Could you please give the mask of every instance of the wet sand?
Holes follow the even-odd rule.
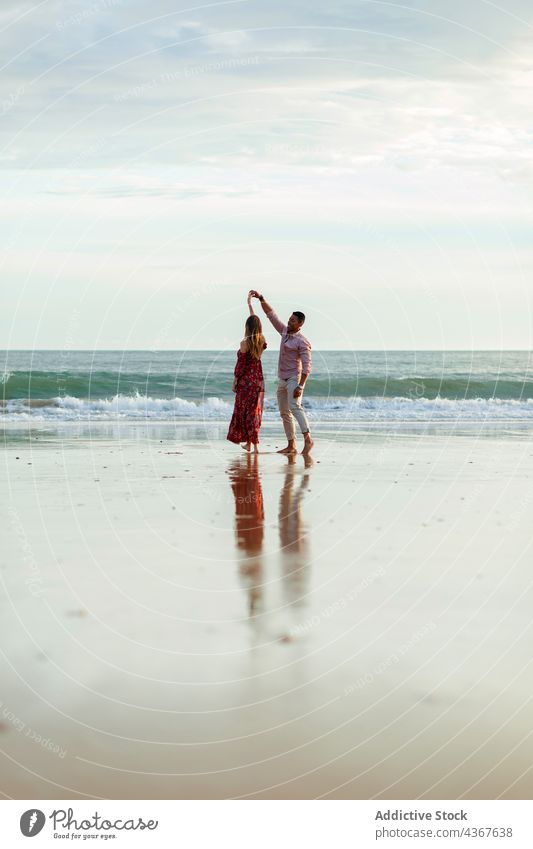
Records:
[[[267,436],[257,461],[220,439],[78,438],[8,439],[2,450],[1,510],[5,517],[2,554],[0,742],[2,794],[16,798],[529,798],[533,795],[532,614],[533,441],[527,434],[476,436],[364,432],[338,440],[319,438],[311,465],[276,455],[282,439]]]

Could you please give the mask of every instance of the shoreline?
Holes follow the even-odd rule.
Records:
[[[462,419],[456,420],[369,420],[353,421],[310,420],[312,433],[322,434],[325,439],[369,433],[382,434],[394,433],[419,435],[423,431],[435,436],[452,434],[469,437],[485,434],[494,437],[504,437],[513,433],[526,437],[533,434],[533,417],[513,420],[505,419],[477,420]],[[89,431],[97,438],[107,430],[113,433],[115,438],[126,431],[136,434],[144,430],[148,436],[158,430],[168,434],[173,431],[179,439],[186,431],[193,431],[199,440],[224,439],[230,419],[181,419],[173,421],[166,419],[137,419],[119,418],[115,419],[59,420],[33,421],[29,419],[18,421],[2,421],[0,416],[0,436],[3,432],[6,439],[18,431],[25,434],[54,433],[61,438],[62,431],[69,435],[77,430]],[[284,438],[279,418],[275,420],[263,420],[261,434],[263,439]]]

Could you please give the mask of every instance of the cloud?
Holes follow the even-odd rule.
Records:
[[[516,284],[512,242],[524,245],[524,192],[533,180],[532,126],[529,118],[533,69],[533,8],[523,0],[509,0],[504,9],[484,0],[408,0],[334,0],[326,5],[300,0],[229,0],[180,11],[173,0],[133,3],[122,0],[51,0],[27,3],[5,0],[0,13],[0,44],[4,68],[0,81],[0,166],[5,186],[4,237],[20,259],[16,275],[23,273],[24,258],[43,242],[43,267],[52,272],[59,248],[88,243],[87,231],[99,234],[91,249],[97,257],[120,243],[123,256],[137,257],[164,242],[167,265],[191,254],[202,256],[229,243],[238,245],[227,264],[228,277],[240,266],[251,275],[257,255],[261,266],[284,264],[290,251],[312,272],[310,242],[367,255],[367,268],[377,267],[391,246],[414,263],[425,251],[424,268],[444,278],[434,241],[463,270],[473,291],[484,282],[481,264],[469,263],[461,227],[473,231],[486,254],[500,250],[499,265]],[[411,269],[388,258],[387,275],[398,267],[397,286],[411,286]],[[87,267],[72,246],[76,279],[83,280]],[[344,258],[335,260],[335,273],[342,276]],[[216,275],[217,259],[205,265]],[[257,251],[262,239],[273,244]]]
[[[90,5],[75,0],[65,16],[65,5],[53,1],[39,6],[5,31],[6,55],[16,56],[37,39],[44,39],[18,61],[14,57],[3,80],[0,165],[23,164],[42,167],[80,167],[86,149],[86,167],[118,165],[130,158],[147,165],[176,165],[199,157],[203,163],[225,160],[228,167],[255,164],[260,168],[288,165],[354,170],[378,162],[410,169],[447,166],[467,170],[490,169],[503,179],[521,179],[529,170],[531,144],[523,127],[530,92],[532,39],[526,37],[520,15],[532,15],[524,4],[516,3],[514,16],[485,3],[413,3],[410,8],[390,2],[333,2],[326,10],[299,1],[271,6],[269,15],[261,4],[230,2],[180,16],[167,1],[151,4],[149,14],[118,0],[96,0]],[[495,145],[491,140],[507,126],[507,137]],[[25,4],[12,4],[11,13],[27,11]],[[109,138],[100,151],[94,149],[97,138]]]
[[[66,180],[58,171],[49,173],[39,193],[51,195],[80,197],[84,196],[125,198],[132,197],[142,197],[164,198],[176,201],[197,198],[228,198],[249,197],[258,190],[249,185],[240,184],[223,179],[218,181],[202,179],[195,182],[178,178],[168,173],[164,176],[142,173],[109,174],[105,170],[89,173],[83,172],[75,174],[71,172]]]

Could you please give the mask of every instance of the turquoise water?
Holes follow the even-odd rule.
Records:
[[[236,354],[232,352],[64,351],[2,351],[2,416],[5,421],[46,420],[152,419],[159,420],[194,419],[226,420],[231,413],[232,401],[231,383]],[[305,391],[304,404],[312,418],[325,421],[404,420],[438,420],[527,419],[533,415],[532,352],[397,352],[352,352],[314,351],[314,370]],[[276,413],[275,400],[276,350],[267,350],[263,361],[266,383],[265,415],[267,419]]]

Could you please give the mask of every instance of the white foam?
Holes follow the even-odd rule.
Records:
[[[306,399],[306,408],[309,418],[314,421],[471,421],[495,420],[516,421],[533,420],[533,401],[486,399],[468,400],[388,398],[355,398]],[[233,404],[215,396],[196,402],[177,397],[172,399],[153,398],[137,394],[133,396],[117,395],[109,399],[86,400],[68,396],[53,398],[48,406],[31,408],[22,401],[6,401],[0,421],[59,421],[142,420],[166,421],[173,420],[200,420],[227,421],[231,416]],[[265,404],[264,418],[267,422],[278,417],[275,399],[268,398]]]

